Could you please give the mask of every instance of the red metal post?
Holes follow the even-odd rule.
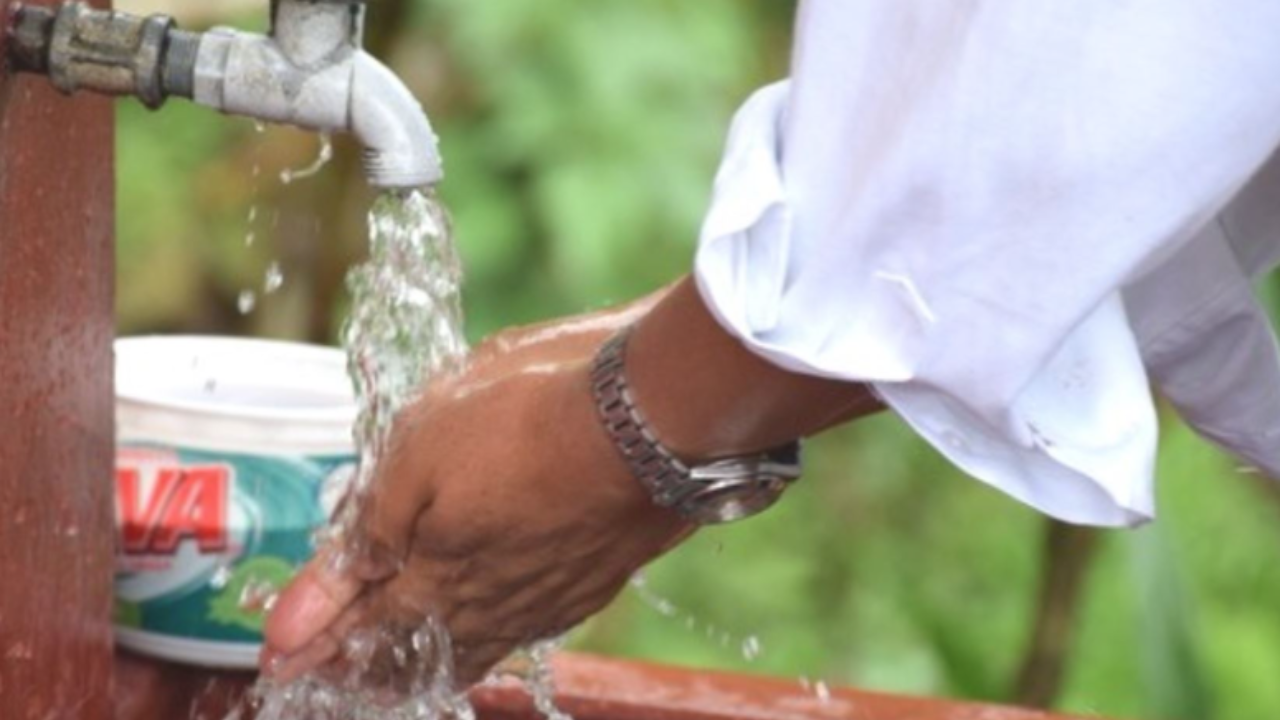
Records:
[[[86,97],[70,99],[58,95],[44,78],[12,75],[3,65],[5,39],[0,38],[0,718],[7,720],[107,720],[111,715],[111,641],[113,405],[112,368],[114,257],[113,117],[110,100]],[[0,0],[0,17],[6,26],[12,0]]]

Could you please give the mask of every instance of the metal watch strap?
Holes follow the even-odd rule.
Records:
[[[704,488],[694,478],[703,468],[692,468],[669,451],[654,434],[632,396],[625,372],[625,352],[633,329],[629,327],[617,333],[604,344],[595,359],[591,373],[592,389],[604,428],[633,474],[649,492],[655,504],[665,508],[673,508],[687,516],[691,513],[682,504]],[[778,480],[792,480],[798,477],[798,444],[793,443],[776,450],[751,457],[713,463],[706,467],[714,478],[716,465],[725,469],[748,467],[765,469]],[[781,461],[776,458],[787,458],[791,461]]]

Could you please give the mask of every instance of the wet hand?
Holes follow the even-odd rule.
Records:
[[[279,599],[267,624],[264,660],[283,682],[320,668],[341,670],[346,640],[363,630],[377,627],[404,634],[435,618],[450,632],[458,685],[470,685],[518,646],[562,633],[605,606],[624,586],[634,571],[692,532],[674,513],[657,508],[621,461],[599,424],[589,387],[589,364],[600,345],[617,329],[647,311],[656,297],[628,308],[500,334],[477,349],[465,371],[433,386],[398,419],[386,460],[361,507],[357,531],[361,551],[354,563],[334,563],[334,556],[350,548],[330,548],[309,565]]]

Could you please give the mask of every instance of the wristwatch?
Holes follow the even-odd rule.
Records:
[[[800,477],[800,444],[796,442],[759,454],[725,458],[701,464],[686,464],[661,443],[637,406],[629,388],[625,368],[626,346],[634,328],[629,327],[619,332],[603,345],[592,365],[591,378],[594,397],[604,429],[636,478],[645,488],[658,506],[673,509],[686,519],[698,525],[726,523],[754,515],[773,505],[789,485]]]

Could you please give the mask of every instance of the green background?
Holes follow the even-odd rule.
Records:
[[[1280,715],[1280,491],[1195,438],[1167,413],[1159,470],[1161,522],[1140,532],[1089,532],[1059,527],[958,473],[891,416],[832,432],[811,445],[808,477],[779,508],[756,521],[704,533],[653,568],[647,578],[651,593],[680,609],[673,616],[632,590],[573,636],[581,649],[687,665],[736,669],[919,694],[1045,703],[1074,711],[1130,718],[1261,720]],[[753,87],[785,75],[793,6],[779,0],[383,0],[371,4],[369,45],[407,79],[430,112],[442,138],[448,177],[441,190],[453,212],[468,273],[466,304],[473,339],[503,326],[591,308],[638,295],[686,271],[729,117]],[[119,108],[119,332],[211,332],[332,342],[346,302],[340,278],[364,250],[363,215],[371,199],[350,143],[340,138],[336,161],[317,178],[283,187],[279,171],[308,164],[317,151],[314,137],[283,128],[257,134],[252,125],[173,101],[159,114],[125,102]],[[192,28],[216,21],[261,28],[261,3],[194,3],[133,0],[121,8],[175,10]],[[1057,642],[1031,643],[1043,577],[1063,577],[1043,612],[1067,629]],[[261,291],[266,266],[274,260],[284,269],[285,285],[244,316],[235,307],[242,290]],[[743,657],[752,637],[763,647],[757,658]]]

